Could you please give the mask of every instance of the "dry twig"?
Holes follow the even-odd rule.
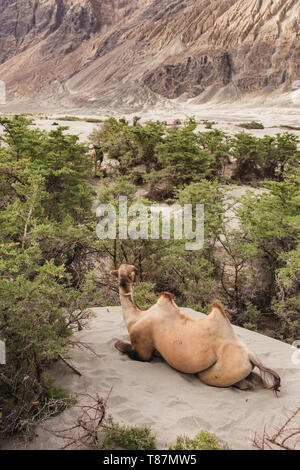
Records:
[[[59,438],[69,441],[61,447],[61,451],[70,448],[86,448],[92,445],[100,450],[101,444],[99,440],[99,432],[105,419],[107,404],[111,391],[111,389],[105,400],[97,394],[94,396],[87,394],[78,394],[88,399],[90,403],[86,404],[74,405],[74,408],[78,408],[82,411],[76,423],[68,428],[56,430],[44,428]]]
[[[253,442],[255,446],[259,449],[264,450],[267,448],[275,450],[275,449],[292,450],[299,448],[300,438],[300,405],[292,412],[286,418],[283,424],[278,428],[274,434],[269,434],[264,427],[263,435],[259,438],[256,433]]]
[[[58,355],[61,360],[75,373],[80,376],[82,376],[81,372],[79,371],[72,365],[60,354]]]

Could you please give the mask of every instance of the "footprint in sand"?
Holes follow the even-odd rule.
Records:
[[[199,417],[200,418],[193,416],[186,416],[184,417],[179,419],[177,422],[178,427],[183,429],[184,431],[189,430],[193,431],[195,428],[200,429],[202,428],[207,429],[210,427],[209,423],[205,420]]]
[[[116,341],[120,340],[120,339],[126,342],[128,342],[128,336],[124,335],[120,335],[119,337],[114,337],[111,339],[106,343],[109,347],[111,349],[115,351],[116,351],[115,345]]]
[[[120,378],[116,377],[106,377],[105,381],[109,384],[113,385],[114,384],[118,384],[122,382],[122,380]]]
[[[143,417],[141,413],[137,410],[132,408],[126,408],[126,409],[118,413],[119,415],[120,416],[125,419],[128,418],[132,418],[134,415],[135,421],[138,417],[142,418]]]
[[[170,401],[167,406],[169,408],[176,407],[182,405],[186,406],[187,404],[186,402],[178,400],[172,400],[174,401]]]
[[[120,396],[112,396],[111,398],[110,396],[109,403],[110,405],[115,407],[124,403],[128,401],[127,398]]]

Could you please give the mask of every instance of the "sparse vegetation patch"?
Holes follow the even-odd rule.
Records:
[[[247,122],[238,124],[238,126],[247,129],[264,129],[264,125],[262,123],[255,121],[250,121],[252,122]]]

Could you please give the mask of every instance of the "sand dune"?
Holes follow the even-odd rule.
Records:
[[[282,389],[277,398],[273,392],[259,388],[253,392],[244,392],[233,388],[221,389],[210,387],[201,383],[197,377],[180,373],[172,369],[162,360],[156,358],[150,363],[134,362],[114,349],[114,343],[117,338],[128,339],[128,335],[122,318],[120,306],[119,307],[94,308],[95,318],[91,319],[83,331],[76,333],[76,337],[90,345],[97,352],[98,358],[87,351],[71,350],[70,361],[82,372],[82,377],[77,376],[61,361],[57,362],[51,371],[58,384],[74,395],[88,393],[92,395],[97,393],[105,397],[113,386],[108,404],[109,408],[108,412],[118,421],[126,424],[152,427],[158,438],[158,448],[165,449],[180,434],[195,435],[201,428],[215,433],[233,449],[253,449],[252,439],[255,433],[261,434],[265,426],[270,429],[283,421],[285,413],[299,405],[300,365],[293,365],[291,358],[293,350],[289,345],[246,329],[235,327],[236,332],[259,356],[265,364],[278,371],[282,378]],[[58,449],[67,442],[39,426],[36,439],[25,445],[16,440],[5,443],[4,448]],[[63,429],[74,423],[78,412],[76,408],[72,408],[46,422],[44,426],[48,429],[56,430]],[[203,315],[190,309],[181,309],[186,313],[193,316]]]

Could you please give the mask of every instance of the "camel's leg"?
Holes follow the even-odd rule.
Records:
[[[251,372],[252,372],[253,366],[249,360],[247,352],[239,345],[227,344],[220,353],[216,363],[212,366],[204,371],[197,374],[201,381],[209,385],[220,387],[227,387],[237,384],[235,385],[239,388],[245,389],[246,386],[251,386],[243,379],[247,379]]]
[[[234,384],[233,385],[233,386],[242,390],[254,390],[258,384],[266,388],[266,386],[265,382],[260,375],[254,372],[251,372],[246,378]]]
[[[163,357],[158,350],[154,349],[153,354],[152,352],[152,356],[158,358],[163,359]]]
[[[135,360],[139,361],[146,362],[150,361],[152,356],[152,350],[150,354],[147,350],[140,349],[140,351],[138,351],[129,343],[123,342],[125,341],[118,340],[115,344],[116,349],[118,349],[121,353],[126,354],[132,359]]]
[[[241,390],[254,390],[255,386],[254,386],[249,382],[245,379],[242,380],[234,384],[233,383],[233,387],[237,388]]]

